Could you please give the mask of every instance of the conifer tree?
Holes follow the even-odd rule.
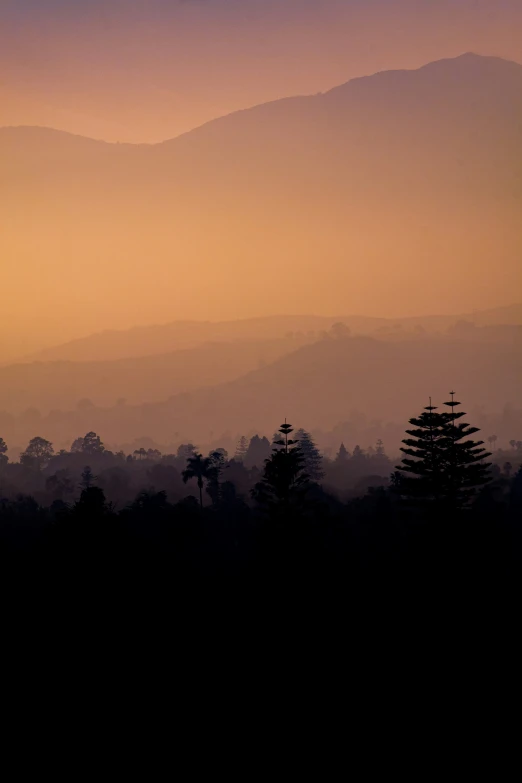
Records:
[[[309,487],[309,477],[305,470],[305,461],[298,444],[291,436],[293,429],[285,420],[278,432],[279,438],[275,441],[272,456],[265,461],[265,466],[262,480],[256,484],[252,491],[252,496],[258,503],[266,508],[281,511],[287,511],[293,507],[300,506],[304,501],[304,497]]]
[[[340,465],[345,465],[348,461],[350,455],[348,451],[345,446],[343,441],[340,446],[339,450],[335,458],[335,464]]]
[[[88,489],[92,487],[97,478],[93,473],[90,466],[85,466],[83,471],[81,475],[81,479],[80,486],[83,489]]]
[[[8,449],[7,445],[2,437],[0,437],[0,466],[7,464],[8,460],[7,453]]]
[[[241,436],[241,437],[237,445],[236,450],[234,457],[235,461],[243,462],[245,458],[248,451],[248,442],[246,436]]]
[[[465,413],[454,411],[460,403],[454,400],[454,392],[451,401],[444,404],[450,408],[450,412],[436,413],[437,408],[430,403],[419,417],[409,420],[415,428],[406,431],[411,437],[404,440],[401,450],[405,455],[398,470],[407,474],[400,482],[401,495],[448,510],[456,510],[464,507],[476,491],[476,488],[489,482],[488,470],[491,464],[483,462],[491,455],[482,448],[483,441],[474,441],[469,438],[480,430],[465,423],[456,423]]]
[[[296,433],[296,438],[299,448],[304,459],[305,470],[311,481],[319,482],[324,476],[324,472],[322,468],[322,457],[311,436],[308,432],[303,429],[299,429]]]
[[[444,484],[444,493],[451,505],[458,508],[464,506],[476,492],[477,487],[483,486],[490,481],[489,472],[491,464],[484,461],[492,455],[483,448],[484,441],[474,441],[470,438],[480,430],[459,420],[466,415],[465,412],[455,410],[461,403],[455,400],[455,392],[450,392],[451,400],[443,404],[450,408],[450,413],[445,415],[444,430],[445,439]]]
[[[442,474],[443,466],[443,449],[441,445],[445,438],[444,423],[444,416],[435,412],[437,408],[431,404],[431,397],[430,403],[421,415],[408,421],[414,428],[406,431],[410,437],[403,440],[404,446],[400,450],[406,455],[397,469],[408,474],[406,477],[401,474],[400,486],[401,494],[411,497],[424,499],[430,501],[436,501],[442,496],[443,490]]]

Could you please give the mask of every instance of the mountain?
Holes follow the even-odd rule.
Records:
[[[353,80],[324,94],[280,100],[221,118],[173,140],[156,145],[111,145],[40,128],[0,128],[0,206],[1,212],[0,257],[9,261],[0,326],[28,353],[26,334],[38,334],[39,346],[59,341],[65,322],[70,337],[95,330],[99,323],[116,328],[135,322],[236,318],[282,312],[334,312],[360,312],[376,316],[481,309],[510,300],[522,284],[520,216],[522,195],[522,66],[505,60],[468,54],[455,59],[436,62],[414,71],[393,71]]]

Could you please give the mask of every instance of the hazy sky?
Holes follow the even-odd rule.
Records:
[[[19,352],[106,328],[187,318],[232,318],[283,312],[350,313],[402,316],[435,312],[458,312],[519,300],[518,185],[513,183],[505,202],[492,200],[472,213],[465,197],[455,210],[448,206],[444,188],[437,210],[417,214],[417,193],[406,206],[356,198],[350,209],[330,194],[320,209],[329,245],[306,210],[307,191],[276,209],[272,190],[263,191],[263,166],[248,207],[235,192],[229,169],[221,170],[215,197],[211,170],[172,178],[154,188],[121,185],[134,173],[146,184],[149,171],[140,173],[141,156],[161,154],[161,150],[111,147],[120,184],[111,196],[112,181],[99,162],[92,173],[87,152],[76,164],[85,177],[71,176],[64,140],[51,140],[47,159],[41,152],[50,134],[35,136],[32,151],[24,131],[16,131],[20,146],[0,148],[0,258],[5,296],[0,319],[0,349]],[[173,137],[220,115],[285,96],[318,93],[358,76],[396,68],[415,69],[426,63],[472,51],[522,62],[522,0],[0,0],[0,125],[44,125],[108,141],[153,142]],[[463,303],[457,287],[447,295],[425,283],[431,265],[442,261],[468,283],[467,271],[474,269],[470,294]],[[297,292],[291,258],[305,267]],[[483,157],[491,167],[504,153],[502,148]],[[139,161],[127,170],[121,162],[128,153]],[[45,174],[54,153],[62,164]],[[292,290],[292,299],[279,294],[282,273],[284,290]],[[224,207],[223,197],[230,189],[231,208]],[[391,164],[383,142],[383,165]],[[205,145],[192,158],[200,163]],[[265,273],[266,259],[272,264],[270,276]],[[368,217],[353,217],[359,207]],[[219,151],[212,160],[223,163]],[[347,228],[347,213],[355,228]]]
[[[278,97],[322,91],[356,76],[390,68],[415,68],[431,60],[468,51],[499,55],[522,62],[522,0],[0,0],[0,124],[45,124],[107,140],[154,141],[174,136],[218,115]]]

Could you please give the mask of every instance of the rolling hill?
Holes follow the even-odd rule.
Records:
[[[455,389],[466,410],[496,412],[519,406],[522,395],[522,328],[484,327],[449,335],[427,335],[399,340],[383,340],[362,336],[336,339],[328,338],[303,346],[268,364],[227,382],[172,396],[167,400],[147,404],[89,408],[70,411],[53,411],[47,416],[26,415],[15,418],[0,414],[0,427],[6,442],[20,444],[36,434],[49,438],[58,445],[69,445],[73,438],[94,428],[109,444],[120,444],[146,435],[161,443],[184,442],[208,443],[221,433],[237,434],[258,431],[270,435],[285,416],[297,426],[326,430],[350,419],[378,422],[373,429],[384,431],[386,422],[398,422],[403,428],[411,416],[420,411],[432,396],[436,404],[442,405],[451,389]]]
[[[186,350],[200,346],[207,342],[232,342],[248,340],[258,341],[286,339],[290,335],[296,340],[314,341],[318,334],[329,329],[336,323],[343,323],[356,334],[398,336],[421,329],[430,332],[443,332],[459,321],[468,321],[478,326],[495,325],[522,325],[522,304],[514,304],[509,306],[463,314],[443,316],[439,315],[391,319],[349,315],[332,317],[303,315],[256,318],[217,322],[177,321],[166,324],[136,327],[126,330],[107,330],[39,351],[32,355],[19,358],[24,362],[81,362],[114,361],[129,358],[160,355],[167,352]]]

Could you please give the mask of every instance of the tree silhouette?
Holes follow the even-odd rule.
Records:
[[[305,460],[299,446],[298,442],[290,437],[293,431],[292,426],[285,421],[279,429],[279,437],[275,444],[272,455],[266,460],[262,480],[255,485],[251,492],[252,496],[260,505],[278,512],[288,511],[290,507],[300,506],[304,501],[304,497],[310,485],[309,477],[305,470]]]
[[[245,458],[248,451],[248,442],[245,436],[241,436],[241,437],[237,445],[236,450],[234,457],[235,461],[244,462]]]
[[[337,466],[346,465],[348,461],[350,456],[348,451],[345,447],[343,441],[340,446],[339,450],[335,458],[334,463]]]
[[[21,463],[27,466],[34,466],[37,470],[41,470],[48,464],[54,453],[54,449],[52,443],[45,439],[40,437],[34,437],[29,443],[26,449],[22,454],[20,460]]]
[[[105,495],[102,489],[96,486],[89,486],[82,490],[80,498],[74,506],[74,511],[78,516],[83,517],[88,521],[102,519],[111,509],[110,505],[107,505]]]
[[[92,487],[97,478],[93,473],[90,466],[85,466],[83,471],[81,477],[80,487],[84,489],[88,489]]]
[[[220,479],[224,470],[228,454],[225,449],[218,449],[213,451],[207,456],[210,463],[208,474],[207,488],[207,492],[211,498],[214,505],[219,503],[221,496],[221,490]]]
[[[475,493],[476,489],[489,481],[488,471],[490,464],[483,461],[491,455],[482,448],[483,441],[474,441],[469,438],[480,430],[465,423],[458,423],[458,419],[467,414],[454,411],[460,403],[455,401],[453,391],[450,402],[443,403],[450,408],[450,412],[435,413],[436,408],[430,404],[419,417],[409,420],[415,429],[406,431],[411,437],[402,441],[407,446],[400,449],[406,455],[397,469],[408,474],[400,482],[401,495],[432,504],[432,510],[441,505],[450,510],[461,509]]]
[[[310,434],[303,429],[299,429],[296,433],[296,440],[304,460],[304,464],[305,470],[311,481],[318,482],[324,477],[324,472],[322,468],[323,459],[319,451],[315,445]]]
[[[250,468],[255,467],[262,467],[266,459],[270,457],[271,453],[270,443],[266,437],[261,438],[256,434],[251,438],[246,455],[243,461],[246,467]]]
[[[141,447],[141,448],[134,450],[133,454],[139,458],[141,462],[142,458],[147,457],[147,452],[145,448]]]
[[[57,471],[54,475],[47,478],[46,483],[46,490],[51,493],[57,498],[62,499],[67,495],[74,493],[74,484],[67,469]]]
[[[397,466],[397,470],[409,474],[396,476],[395,488],[400,488],[401,494],[406,496],[429,501],[438,501],[443,493],[442,475],[444,458],[444,450],[440,444],[445,442],[446,434],[444,429],[445,419],[443,414],[436,413],[437,408],[431,404],[431,398],[430,403],[420,416],[410,419],[409,422],[415,429],[405,430],[410,437],[403,440],[404,446],[400,450],[406,455],[402,461],[402,465]]]
[[[182,473],[183,482],[186,483],[193,478],[197,479],[197,483],[199,491],[200,503],[200,507],[203,508],[203,492],[204,480],[212,478],[213,465],[209,458],[204,458],[201,453],[197,453],[187,459],[187,466]]]
[[[7,464],[8,460],[6,453],[8,450],[8,448],[3,438],[0,437],[0,466]]]
[[[177,452],[177,457],[180,459],[187,460],[196,454],[196,446],[190,442],[189,444],[183,444],[178,447]]]
[[[488,441],[490,445],[491,448],[494,448],[495,444],[498,439],[498,436],[496,435],[492,435],[488,437]]]
[[[75,439],[71,445],[70,449],[71,453],[79,453],[83,451],[84,438],[80,437]]]
[[[449,418],[445,421],[446,449],[447,457],[445,463],[444,479],[446,496],[454,507],[461,507],[475,494],[476,488],[482,486],[490,481],[489,470],[491,464],[483,461],[492,455],[482,447],[484,442],[470,440],[471,436],[477,433],[480,429],[457,421],[467,414],[455,410],[461,403],[454,399],[455,392],[451,392],[451,400],[443,404],[450,408]]]
[[[83,453],[91,455],[100,454],[104,452],[105,448],[100,437],[96,433],[91,431],[85,435],[81,449]]]

